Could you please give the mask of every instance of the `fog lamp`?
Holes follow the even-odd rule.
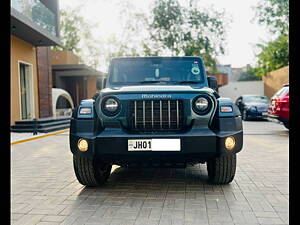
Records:
[[[88,149],[88,142],[84,139],[79,139],[78,142],[77,146],[78,144],[78,149],[83,152],[87,151]]]
[[[232,136],[230,136],[226,138],[225,141],[225,148],[228,150],[232,150],[235,146],[236,142],[234,137]]]

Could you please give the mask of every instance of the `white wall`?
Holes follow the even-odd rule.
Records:
[[[224,86],[219,88],[219,93],[221,97],[225,97],[230,98],[234,101],[240,96],[246,94],[251,94],[264,95],[264,89],[263,82],[261,81],[237,81],[235,82],[231,81],[230,80],[228,84]]]

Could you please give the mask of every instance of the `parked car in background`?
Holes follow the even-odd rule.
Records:
[[[284,126],[288,129],[289,129],[289,84],[285,84],[279,91],[278,90],[275,94],[271,99],[268,111],[268,115],[270,118],[274,118],[278,120],[283,123]]]
[[[241,113],[242,117],[243,120],[247,120],[251,118],[254,119],[267,119],[268,114],[269,100],[266,96],[254,95],[243,95],[239,97],[238,97],[235,104],[237,105]]]

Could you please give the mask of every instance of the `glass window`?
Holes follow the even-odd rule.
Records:
[[[33,104],[32,100],[33,98],[31,90],[32,90],[31,70],[31,66],[26,64],[21,63],[19,64],[20,78],[20,84],[21,104],[21,118],[24,119],[29,119],[33,117],[33,109],[32,111]]]
[[[288,87],[284,87],[278,91],[277,91],[273,97],[279,97],[289,93],[289,87],[287,86]]]
[[[254,102],[261,103],[268,103],[269,99],[265,96],[244,96],[243,99],[245,103],[250,103]]]
[[[11,0],[11,7],[18,11],[20,13],[25,16],[33,22],[38,25],[52,34],[52,35],[57,36],[56,29],[57,24],[56,23],[56,17],[54,13],[49,9],[39,0]]]
[[[147,59],[143,58],[139,58],[135,59],[116,59],[112,64],[110,74],[110,83],[117,83],[121,84],[126,83],[157,83],[155,82],[173,83],[185,81],[200,82],[204,81],[203,77],[202,64],[199,59],[189,58],[179,58],[165,59],[157,58],[159,59],[151,58]]]

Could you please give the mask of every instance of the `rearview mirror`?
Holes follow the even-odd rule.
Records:
[[[213,89],[217,89],[218,85],[217,87],[217,81],[216,77],[210,76],[207,77],[209,87]]]
[[[98,90],[102,90],[104,87],[105,89],[106,79],[107,78],[101,77],[99,78],[97,78],[96,89]]]

